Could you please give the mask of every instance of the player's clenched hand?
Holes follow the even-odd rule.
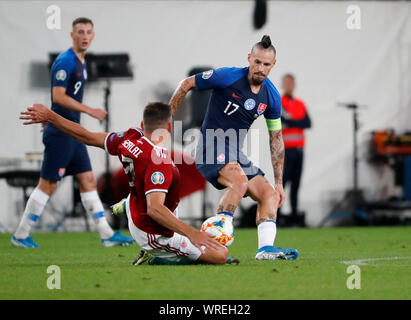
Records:
[[[279,203],[278,207],[280,208],[283,204],[285,200],[285,194],[284,189],[282,184],[277,184],[275,188],[279,195]]]
[[[197,231],[196,229],[196,231],[192,233],[189,237],[190,241],[198,248],[203,252],[203,251],[202,247],[211,248],[217,250],[218,250],[220,245],[217,241],[213,239],[213,236],[205,232]]]
[[[106,117],[107,113],[105,110],[97,108],[90,108],[88,114],[94,118],[95,118],[101,121],[102,120]]]
[[[22,111],[20,114],[20,119],[23,120],[27,120],[22,124],[27,125],[37,123],[45,123],[48,121],[49,113],[50,115],[50,110],[45,106],[41,104],[33,104],[32,106],[28,107],[26,111]]]

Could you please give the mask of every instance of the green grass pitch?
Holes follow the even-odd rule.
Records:
[[[101,246],[96,233],[61,233],[35,234],[34,238],[43,247],[36,250],[11,248],[9,234],[0,234],[0,299],[258,299],[411,299],[411,227],[364,227],[360,228],[299,229],[278,229],[276,246],[297,248],[301,254],[297,261],[255,261],[257,238],[256,229],[237,229],[235,241],[230,248],[230,254],[242,262],[238,265],[210,266],[131,266],[131,262],[139,252],[138,244],[128,247],[105,248]],[[341,261],[359,265],[361,272],[361,289],[347,290],[347,266]],[[61,270],[61,290],[48,290],[46,283],[49,276],[46,272],[48,265],[58,265]]]

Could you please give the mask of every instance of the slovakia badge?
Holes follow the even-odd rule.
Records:
[[[217,158],[217,161],[220,162],[224,162],[225,158],[225,156],[222,152]]]
[[[64,168],[60,168],[58,172],[59,176],[62,177],[65,175],[66,169]]]
[[[262,103],[260,103],[257,110],[258,115],[260,115],[264,113],[266,109],[267,105]]]

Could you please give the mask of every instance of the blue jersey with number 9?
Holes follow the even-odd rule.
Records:
[[[65,118],[78,123],[80,122],[80,112],[63,107],[54,102],[52,92],[54,87],[62,87],[66,88],[66,94],[78,102],[82,103],[84,86],[85,86],[87,79],[86,63],[83,64],[72,49],[72,47],[58,56],[54,62],[51,71],[51,90],[52,110]]]

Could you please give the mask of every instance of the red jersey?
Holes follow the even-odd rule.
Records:
[[[162,226],[147,215],[147,208],[146,195],[152,192],[165,192],[166,196],[164,205],[173,213],[179,202],[179,194],[180,178],[178,169],[172,161],[170,154],[167,149],[155,146],[150,140],[143,136],[143,132],[139,129],[135,128],[131,128],[125,132],[113,132],[108,134],[105,140],[105,149],[109,154],[118,156],[129,179],[130,197],[129,203],[131,216],[134,224],[140,229],[148,233],[159,234],[169,237],[173,236],[174,232]]]

